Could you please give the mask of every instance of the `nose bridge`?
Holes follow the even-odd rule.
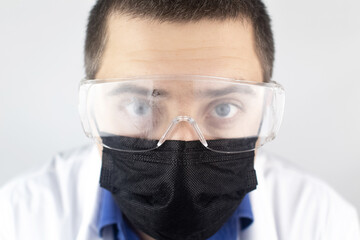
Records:
[[[158,144],[159,147],[164,141],[169,140],[179,140],[188,141],[199,140],[201,141],[203,145],[207,147],[207,143],[202,134],[194,119],[188,116],[179,116],[175,118],[174,118],[171,124],[160,140]]]
[[[198,138],[197,132],[195,130],[192,123],[195,121],[193,119],[186,116],[180,116],[175,119],[175,124],[172,130],[168,135],[168,139],[177,140],[182,140],[186,141],[197,140]]]
[[[192,118],[188,116],[178,116],[172,121],[178,122],[176,123],[183,122],[187,122],[192,123],[196,121]]]

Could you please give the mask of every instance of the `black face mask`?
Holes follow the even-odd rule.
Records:
[[[151,151],[138,153],[130,152],[124,152],[103,148],[102,166],[100,184],[111,192],[117,204],[122,212],[134,227],[154,238],[160,240],[204,240],[216,233],[235,211],[246,194],[256,188],[257,182],[254,166],[254,151],[249,152],[228,154],[214,152],[207,149],[198,141],[182,141],[168,140],[160,147]],[[103,137],[104,144],[111,142],[112,146],[118,142],[124,150],[124,144],[133,148],[135,143],[148,144],[150,140],[140,140],[136,138],[120,137]],[[211,140],[213,146],[227,144],[255,145],[256,138],[243,139]]]

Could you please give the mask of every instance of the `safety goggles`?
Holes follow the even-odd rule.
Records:
[[[285,95],[283,87],[275,82],[263,83],[218,77],[191,75],[154,75],[116,79],[86,79],[81,81],[79,92],[79,107],[83,128],[87,136],[94,139],[105,147],[121,151],[148,151],[158,148],[168,140],[200,141],[204,147],[214,151],[230,153],[251,151],[274,139],[280,127],[284,108]]]

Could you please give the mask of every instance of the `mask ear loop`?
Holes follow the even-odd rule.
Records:
[[[192,125],[196,132],[198,136],[201,143],[207,148],[208,146],[208,144],[203,135],[195,120],[193,118],[186,116],[178,116],[172,121],[170,125],[160,139],[157,144],[157,147],[160,147],[166,140],[167,136],[169,136],[175,127],[179,122],[184,121],[188,122]]]

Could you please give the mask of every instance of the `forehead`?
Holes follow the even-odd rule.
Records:
[[[107,25],[107,39],[100,67],[95,78],[111,78],[158,74],[185,74],[208,75],[244,79],[252,81],[262,81],[262,73],[260,63],[256,54],[253,30],[251,24],[244,20],[230,20],[222,21],[202,20],[197,22],[181,23],[161,22],[138,18],[131,18],[120,15],[112,15],[109,19]]]

